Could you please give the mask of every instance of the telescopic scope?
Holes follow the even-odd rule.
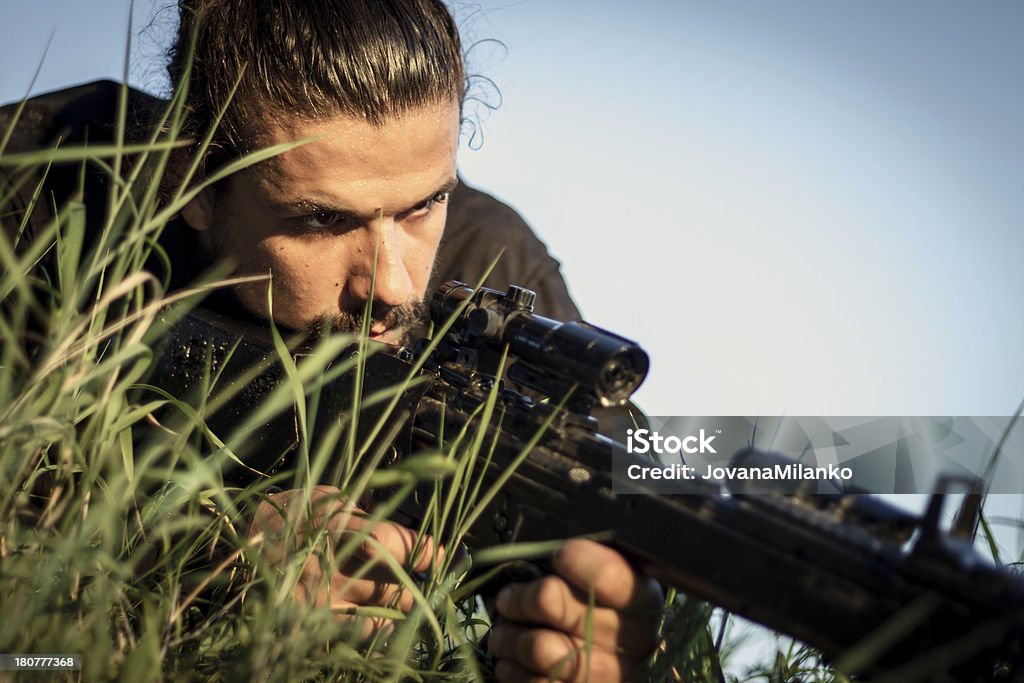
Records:
[[[464,282],[450,281],[438,288],[430,304],[430,314],[436,325],[441,325],[456,315],[462,303],[466,302],[450,330],[466,342],[482,342],[498,353],[507,343],[510,356],[519,359],[509,369],[509,378],[545,391],[551,385],[530,373],[535,371],[591,394],[604,406],[620,405],[626,402],[645,379],[649,365],[648,355],[634,342],[585,322],[561,322],[534,314],[535,291],[511,285],[506,292],[481,287],[475,291]]]

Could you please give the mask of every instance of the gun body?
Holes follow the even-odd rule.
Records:
[[[430,305],[437,326],[455,320],[436,348],[375,354],[366,359],[366,376],[378,388],[396,385],[407,377],[419,355],[427,381],[404,397],[389,420],[396,424],[393,457],[439,448],[464,430],[484,429],[489,461],[481,470],[485,490],[520,463],[467,535],[471,547],[595,535],[608,540],[642,568],[687,593],[807,642],[834,658],[871,639],[878,639],[867,674],[891,671],[920,657],[962,681],[1024,680],[1024,580],[979,558],[964,542],[945,536],[938,528],[937,505],[929,515],[913,516],[870,496],[834,494],[801,495],[732,493],[693,480],[681,495],[622,493],[636,484],[615,480],[611,457],[644,461],[599,432],[592,409],[625,401],[647,373],[647,356],[632,342],[585,324],[564,324],[531,315],[531,297],[514,287],[506,294],[449,283],[441,288]],[[198,371],[187,359],[212,358],[230,346],[244,358],[272,355],[272,346],[226,321],[192,316],[176,327],[155,381],[183,394]],[[283,464],[281,458],[268,462],[265,453],[285,454],[298,438],[286,415],[253,435],[252,466],[268,473]],[[336,419],[353,408],[351,379],[342,377],[327,388],[320,400],[321,414]],[[227,424],[259,400],[259,391],[250,389],[212,418],[210,427]],[[495,386],[497,420],[479,426],[477,417]],[[413,518],[426,514],[422,496],[413,495],[400,508]],[[267,392],[281,376],[270,368],[259,383]],[[505,379],[515,378],[515,388],[496,373],[507,351]],[[361,427],[376,422],[376,408],[360,420]],[[536,439],[536,445],[521,459],[525,445]],[[199,344],[206,353],[183,350]],[[553,408],[569,394],[562,411]]]
[[[680,590],[801,640],[837,658],[891,622],[907,621],[905,628],[880,645],[870,672],[888,671],[916,658],[958,653],[947,668],[959,680],[996,681],[993,662],[1020,661],[1024,626],[1024,583],[926,526],[928,522],[867,495],[727,494],[716,487],[688,481],[691,492],[677,495],[619,493],[610,465],[611,457],[634,458],[621,446],[569,418],[548,428],[471,531],[467,540],[474,547],[591,535],[607,539],[641,567]],[[435,383],[418,406],[412,449],[436,447],[436,434],[458,434],[484,397]],[[508,470],[543,419],[521,414],[531,409],[517,402],[505,406],[501,430],[491,428],[484,442],[496,442],[485,477],[487,486]],[[412,499],[401,509],[412,516],[423,513]]]

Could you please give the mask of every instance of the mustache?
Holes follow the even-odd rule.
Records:
[[[426,307],[422,300],[414,300],[399,306],[390,306],[374,302],[370,310],[369,326],[382,325],[388,329],[409,329],[423,321]],[[306,331],[312,340],[319,339],[325,332],[342,333],[359,333],[363,328],[366,309],[365,305],[353,310],[343,310],[333,314],[325,314],[317,317],[306,326]]]

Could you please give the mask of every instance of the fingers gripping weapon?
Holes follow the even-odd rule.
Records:
[[[906,666],[963,681],[1024,681],[1024,579],[979,557],[963,539],[950,537],[938,528],[943,492],[936,492],[927,513],[913,516],[871,495],[731,492],[699,480],[680,482],[680,495],[645,494],[611,468],[612,460],[651,464],[603,434],[609,420],[632,418],[622,407],[647,375],[648,357],[635,343],[585,323],[555,321],[532,314],[533,292],[515,286],[504,293],[450,282],[438,289],[429,306],[439,339],[368,356],[362,395],[403,382],[411,372],[423,380],[406,392],[388,420],[394,425],[390,463],[422,450],[459,448],[480,432],[479,490],[498,489],[473,516],[465,540],[472,547],[590,535],[609,540],[643,569],[679,589],[809,643],[837,660],[855,661],[863,674],[900,673]],[[225,320],[193,315],[175,327],[156,380],[181,392],[188,388],[189,358],[213,358],[233,348],[232,358],[254,359],[273,355],[271,343]],[[252,469],[271,473],[286,463],[297,438],[293,417],[285,416],[254,429],[245,461]],[[271,367],[209,420],[212,431],[229,428],[281,380],[282,372]],[[320,414],[333,421],[353,410],[354,384],[346,374],[326,386],[320,398]],[[417,493],[406,499],[401,511],[415,518],[427,514],[428,498]],[[748,450],[735,455],[734,464],[781,457]],[[379,421],[373,407],[361,407],[360,430]],[[218,367],[223,383],[243,375]]]

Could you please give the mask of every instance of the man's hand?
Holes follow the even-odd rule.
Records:
[[[338,488],[318,485],[313,491],[308,505],[303,504],[304,490],[290,490],[271,495],[259,504],[249,531],[249,539],[261,538],[261,553],[270,565],[283,566],[295,552],[304,547],[307,538],[325,531],[322,541],[306,562],[293,593],[297,602],[338,610],[339,619],[357,620],[347,612],[358,606],[376,606],[396,608],[407,614],[414,606],[412,595],[403,588],[383,558],[390,555],[400,565],[411,571],[425,571],[440,558],[441,549],[436,552],[431,537],[426,537],[417,545],[417,532],[400,525],[383,521],[366,530],[370,523],[361,509],[345,501]],[[364,641],[381,629],[392,630],[391,619],[375,615],[356,623],[358,637]],[[346,558],[336,558],[335,554],[350,538],[364,530],[367,535]],[[289,525],[294,532],[289,536]],[[415,562],[410,562],[415,551]]]
[[[555,574],[528,583],[508,585],[497,596],[497,607],[501,618],[490,634],[489,650],[497,658],[496,675],[501,682],[584,681],[595,683],[627,681],[639,675],[644,661],[656,646],[656,630],[663,599],[662,591],[656,582],[635,572],[618,552],[591,541],[575,540],[566,544],[554,557]],[[593,591],[593,606],[587,606]]]

